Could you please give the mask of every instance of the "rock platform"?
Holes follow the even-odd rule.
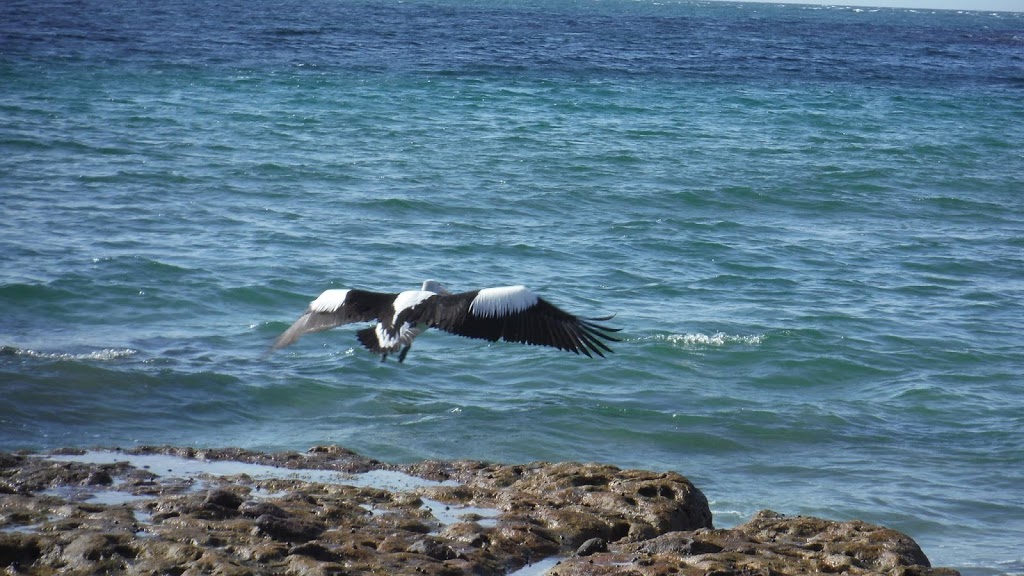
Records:
[[[193,448],[153,447],[106,451],[63,450],[48,454],[0,453],[0,568],[8,574],[256,575],[261,574],[318,575],[394,574],[425,575],[698,575],[867,574],[948,576],[957,571],[932,567],[919,546],[906,534],[862,522],[841,522],[762,511],[743,526],[715,530],[705,494],[678,473],[623,470],[609,465],[569,463],[492,464],[473,461],[427,461],[409,465],[389,465],[335,446],[317,446],[304,453],[263,453],[237,449],[198,450]]]

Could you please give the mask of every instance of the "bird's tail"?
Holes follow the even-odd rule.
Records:
[[[356,334],[359,341],[363,346],[372,352],[379,354],[382,354],[388,351],[382,348],[378,339],[375,326],[373,326],[359,330]]]

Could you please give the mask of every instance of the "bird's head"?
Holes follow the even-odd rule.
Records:
[[[437,281],[432,279],[428,279],[423,282],[421,290],[443,295],[451,293],[446,289]]]

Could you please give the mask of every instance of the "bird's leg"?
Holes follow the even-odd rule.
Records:
[[[408,344],[401,350],[398,358],[398,362],[401,363],[403,362],[412,344]]]
[[[382,353],[380,361],[382,362],[386,361],[386,359],[388,355],[387,353]]]

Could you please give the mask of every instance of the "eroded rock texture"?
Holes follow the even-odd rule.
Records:
[[[704,575],[783,575],[787,574],[914,575],[952,576],[959,573],[954,570],[930,567],[928,559],[910,537],[890,529],[861,522],[838,522],[809,517],[787,517],[765,509],[747,523],[728,530],[704,529],[672,532],[638,543],[613,543],[607,551],[586,556],[579,554],[563,561],[548,573],[552,575],[652,575],[659,574]]]
[[[734,530],[715,530],[705,496],[682,475],[620,469],[607,465],[564,463],[497,465],[474,462],[424,462],[404,467],[387,465],[337,447],[316,447],[305,453],[264,454],[237,449],[201,450],[161,447],[106,454],[107,463],[77,461],[74,450],[57,457],[0,453],[0,567],[12,574],[323,574],[503,575],[542,559],[561,558],[548,574],[791,574],[813,572],[861,574],[945,574],[954,572],[930,568],[926,557],[910,538],[892,530],[856,522],[840,523],[812,518],[787,518],[767,511]],[[190,464],[209,463],[209,471],[180,474],[133,464],[133,456],[166,455]],[[234,469],[212,464],[247,463]]]

